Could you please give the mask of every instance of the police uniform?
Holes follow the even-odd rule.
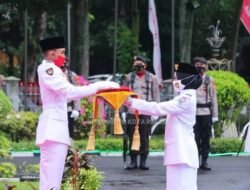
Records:
[[[164,158],[164,165],[166,165],[166,177],[167,183],[166,190],[197,190],[197,179],[198,157],[197,155],[198,153],[197,147],[194,139],[193,126],[195,124],[196,104],[196,93],[195,89],[184,89],[173,100],[168,101],[159,103],[153,102],[148,102],[144,100],[140,100],[134,99],[131,100],[131,108],[134,109],[139,110],[140,113],[148,115],[167,116],[166,119],[165,134],[164,141],[165,145]]]
[[[129,138],[129,145],[130,149],[131,163],[135,163],[135,169],[137,166],[137,156],[139,153],[140,157],[140,169],[149,169],[146,165],[146,161],[149,153],[149,137],[151,133],[151,126],[152,124],[150,115],[144,115],[140,114],[139,117],[139,124],[140,144],[140,148],[139,152],[131,151],[132,142],[133,138],[134,130],[136,121],[134,113],[131,109],[129,109],[126,118],[127,130],[127,134]],[[130,73],[126,75],[122,85],[130,87],[134,92],[138,94],[140,98],[148,101],[152,101],[159,102],[160,100],[159,87],[157,79],[153,74],[147,71],[145,71],[146,73],[141,78],[134,72]],[[129,165],[127,169],[130,169],[130,165]]]
[[[201,156],[201,169],[203,169],[210,170],[210,169],[207,165],[207,161],[210,149],[210,142],[212,122],[212,118],[218,118],[218,110],[217,97],[215,85],[214,80],[210,77],[205,74],[204,74],[202,78],[202,84],[197,90],[197,104],[196,119],[196,123],[194,127],[195,138],[199,152],[199,156]]]
[[[91,85],[81,87],[72,85],[68,82],[64,73],[54,62],[44,59],[37,69],[39,82],[42,105],[42,112],[39,118],[36,134],[36,145],[40,147],[40,179],[39,190],[59,190],[61,183],[64,167],[65,160],[67,153],[68,147],[70,144],[70,140],[68,128],[67,109],[67,104],[68,100],[77,99],[95,94],[99,90],[112,87],[118,87],[119,85],[109,82],[95,83]],[[43,52],[54,49],[64,48],[64,41],[63,37],[46,38],[40,42],[41,47]]]
[[[75,100],[73,101],[68,101],[67,107],[68,111],[68,122],[69,132],[70,138],[74,139],[74,129],[75,121],[79,115],[80,105],[81,107],[81,101],[79,100]],[[76,86],[78,85],[75,79],[76,76],[77,78],[77,74],[74,72],[68,69],[66,69],[64,73],[65,73],[66,76],[68,81],[72,84]],[[73,115],[76,111],[77,115]]]

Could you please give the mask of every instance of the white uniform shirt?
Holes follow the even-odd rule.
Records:
[[[83,86],[74,86],[70,84],[67,80],[65,75],[60,68],[53,63],[46,60],[43,60],[42,64],[40,64],[37,71],[38,73],[39,82],[42,104],[43,111],[40,116],[37,128],[36,137],[36,144],[41,145],[47,140],[58,142],[70,145],[70,140],[68,128],[67,109],[67,101],[70,99],[76,99],[92,95],[96,93],[97,89],[95,85]]]
[[[164,102],[159,103],[153,102],[147,102],[143,100],[133,99],[132,102],[131,108],[139,110],[140,113],[148,115],[155,115],[160,116],[167,115],[165,130],[165,147],[164,164],[167,165],[182,164],[186,164],[191,167],[198,168],[198,153],[193,131],[193,127],[195,123],[196,111],[196,90],[184,90],[172,100]]]

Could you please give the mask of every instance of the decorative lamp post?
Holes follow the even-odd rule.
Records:
[[[212,57],[217,58],[219,57],[220,52],[220,48],[224,41],[225,41],[225,37],[220,37],[220,34],[222,34],[222,30],[219,29],[220,20],[218,20],[216,26],[212,25],[209,26],[209,31],[210,29],[212,33],[212,37],[207,38],[208,43],[209,43],[212,48]]]
[[[232,61],[225,58],[223,58],[219,60],[220,54],[220,48],[224,42],[226,38],[224,37],[220,37],[221,33],[222,35],[222,30],[219,29],[220,20],[218,20],[216,26],[210,25],[209,27],[209,31],[210,29],[212,33],[212,37],[207,38],[207,40],[212,49],[212,58],[208,60],[208,64],[210,69],[213,70],[228,70],[230,69],[230,65]]]

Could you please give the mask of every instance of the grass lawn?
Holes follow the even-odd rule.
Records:
[[[17,186],[16,187],[16,188],[13,189],[16,190],[38,190],[38,182],[8,182],[8,184],[12,186],[13,185]],[[4,186],[4,182],[0,182],[0,190],[5,190]],[[33,187],[35,188],[32,188]]]

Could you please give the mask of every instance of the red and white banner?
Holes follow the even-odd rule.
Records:
[[[153,66],[156,77],[158,78],[159,84],[161,84],[162,80],[162,76],[161,59],[161,53],[160,46],[159,33],[157,17],[156,11],[155,4],[154,0],[149,0],[149,28],[153,36],[153,41],[154,45],[153,52]]]
[[[250,33],[250,0],[244,0],[242,6],[241,14],[240,18],[247,31]]]

